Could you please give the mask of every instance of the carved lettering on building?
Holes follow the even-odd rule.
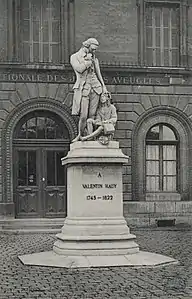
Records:
[[[75,76],[73,75],[67,75],[55,74],[37,73],[32,74],[22,73],[16,73],[12,72],[10,73],[6,73],[0,74],[0,77],[1,81],[8,82],[38,82],[57,83],[73,83],[75,80]]]
[[[75,83],[75,76],[73,72],[69,71],[44,71],[40,70],[36,71],[29,70],[29,71],[26,70],[22,72],[17,71],[0,72],[0,81],[5,82],[34,82],[57,83]],[[104,78],[105,84],[118,85],[169,85],[170,83],[168,77],[150,77],[146,75],[138,75],[136,76],[127,74],[122,71],[122,75],[116,74],[113,72],[109,72],[104,74]]]
[[[163,78],[141,77],[123,76],[115,76],[111,78],[111,82],[109,82],[108,80],[109,84],[116,85],[120,84],[121,85],[156,85],[167,82],[167,85],[169,80],[168,78]],[[107,81],[107,80],[105,81],[107,85]]]

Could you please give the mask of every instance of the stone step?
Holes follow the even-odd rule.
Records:
[[[35,218],[37,219],[0,219],[0,230],[4,233],[12,232],[13,233],[33,233],[31,232],[38,233],[49,233],[53,232],[56,233],[60,232],[64,222],[64,219],[60,218],[48,219]]]
[[[61,229],[46,228],[44,229],[37,228],[19,229],[16,228],[12,229],[8,228],[10,229],[3,229],[2,232],[4,234],[55,234],[59,233]]]

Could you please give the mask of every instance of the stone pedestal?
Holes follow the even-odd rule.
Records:
[[[70,151],[66,157],[62,159],[62,164],[67,166],[67,188],[68,208],[67,217],[64,222],[61,233],[56,235],[57,239],[53,246],[53,251],[36,253],[19,256],[19,259],[26,265],[32,265],[71,268],[81,268],[119,266],[151,267],[176,263],[178,262],[172,258],[157,254],[140,251],[138,246],[135,241],[136,237],[130,232],[123,215],[122,180],[122,170],[123,164],[128,162],[128,157],[123,154],[119,147],[118,142],[111,141],[108,145],[102,145],[97,142],[77,142],[71,145]]]
[[[67,192],[68,208],[67,216],[61,233],[56,236],[58,240],[54,244],[53,249],[55,253],[65,255],[124,255],[138,252],[139,248],[135,241],[135,236],[131,234],[123,215],[122,169],[123,165],[128,162],[128,157],[124,155],[120,149],[118,142],[112,141],[106,146],[94,141],[88,141],[86,142],[77,142],[71,145],[70,151],[66,157],[62,159],[62,164],[67,166],[67,176],[68,188]]]

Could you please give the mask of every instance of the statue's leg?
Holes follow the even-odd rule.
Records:
[[[80,136],[83,136],[85,128],[86,128],[88,114],[89,102],[89,96],[84,96],[82,97],[81,106],[81,111],[79,123],[79,132]]]
[[[95,117],[99,102],[99,98],[100,96],[101,95],[97,94],[93,89],[90,94],[90,99],[89,110],[88,117],[94,119]]]
[[[89,136],[93,131],[93,122],[94,120],[90,118],[87,120],[87,132]]]
[[[86,136],[81,138],[82,141],[84,141],[92,139],[100,134],[103,130],[103,126],[100,126],[96,129],[98,130],[96,130],[92,133]]]
[[[86,124],[88,112],[89,102],[89,97],[87,96],[83,96],[81,100],[81,104],[80,117],[78,127],[78,134],[75,139],[72,140],[72,144],[73,143],[77,141],[81,140],[82,137],[85,129],[86,128]]]
[[[80,135],[79,133],[71,142],[72,143],[79,141],[81,136]]]

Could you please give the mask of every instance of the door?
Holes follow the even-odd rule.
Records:
[[[69,149],[70,140],[69,136],[69,132],[61,117],[49,111],[43,111],[40,110],[31,112],[23,117],[15,128],[13,142],[13,154],[14,152],[13,162],[14,176],[13,181],[14,199],[17,218],[30,217],[64,217],[66,214],[66,173],[65,169],[61,164],[61,158],[66,155]]]
[[[39,206],[40,192],[39,184],[40,180],[40,166],[39,162],[40,160],[39,153],[37,149],[29,149],[27,150],[22,148],[15,151],[14,159],[15,161],[14,166],[15,170],[14,183],[14,196],[16,217],[22,218],[23,217],[36,217],[40,216],[39,214],[40,208]]]
[[[48,146],[46,148],[30,146],[29,148],[23,147],[25,148],[20,147],[15,149],[14,161],[15,159],[14,168],[14,198],[17,218],[40,217],[65,217],[67,209],[66,202],[66,170],[61,163],[61,158],[67,154],[68,148]]]
[[[42,159],[44,165],[42,173],[42,182],[44,203],[45,217],[62,217],[66,216],[67,207],[66,205],[67,201],[66,192],[67,194],[66,185],[66,167],[62,166],[61,162],[61,158],[65,156],[68,150],[64,151],[62,148],[55,150],[54,148],[50,148],[43,151],[43,155]]]

